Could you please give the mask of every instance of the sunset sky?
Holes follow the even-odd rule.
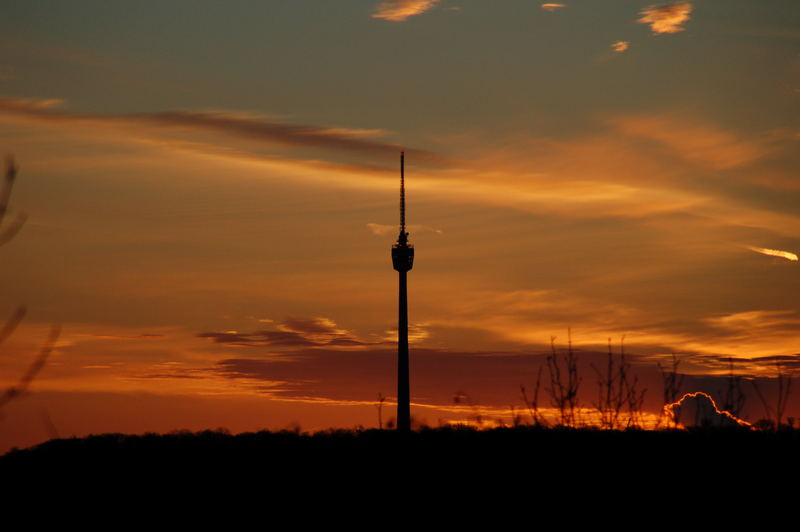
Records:
[[[378,394],[389,397],[382,419],[393,416],[397,275],[391,268],[390,247],[397,236],[399,151],[406,149],[408,220],[417,258],[409,277],[412,415],[430,424],[466,418],[476,410],[452,399],[458,393],[492,416],[523,405],[518,385],[531,386],[555,335],[558,348],[566,345],[568,328],[582,356],[583,404],[590,408],[596,377],[589,365],[611,340],[618,351],[621,337],[647,391],[646,407],[658,412],[663,398],[657,365],[678,354],[687,392],[723,390],[730,357],[739,375],[761,377],[768,391],[776,357],[791,369],[800,363],[800,10],[798,0],[697,0],[664,4],[630,0],[567,0],[557,3],[510,0],[80,1],[4,1],[0,30],[0,148],[20,165],[5,223],[23,211],[28,221],[14,239],[2,246],[0,320],[24,303],[26,319],[0,347],[0,382],[8,388],[22,377],[55,323],[63,327],[56,348],[27,393],[4,406],[0,423],[0,450],[73,434],[227,427],[232,430],[376,426]],[[751,421],[764,415],[752,388],[746,388]],[[792,398],[789,415],[800,416],[800,390]]]

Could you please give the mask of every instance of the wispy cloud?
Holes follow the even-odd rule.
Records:
[[[387,0],[378,5],[372,17],[397,22],[402,22],[412,16],[419,15],[429,10],[437,4],[439,0]]]
[[[264,330],[243,333],[238,331],[210,332],[197,333],[198,337],[208,339],[217,344],[222,344],[237,347],[255,347],[268,346],[274,349],[281,348],[316,347],[322,346],[343,348],[366,346],[375,344],[361,341],[352,333],[344,329],[339,328],[335,322],[325,317],[315,317],[313,318],[288,318],[278,323],[275,330]]]
[[[372,223],[371,222],[366,224],[367,227],[374,235],[383,236],[396,233],[400,230],[398,225],[391,225]],[[432,232],[441,234],[443,230],[421,225],[411,225],[406,227],[411,233],[428,232]]]
[[[394,389],[393,368],[396,363],[396,348],[387,346],[360,350],[336,350],[325,348],[299,349],[290,357],[232,357],[219,360],[211,372],[221,376],[255,386],[264,393],[283,398],[318,398],[332,400],[362,400],[373,397],[375,390],[390,390]],[[543,356],[496,352],[467,352],[433,348],[417,347],[414,351],[414,400],[429,404],[452,405],[453,394],[458,390],[464,390],[484,404],[506,405],[510,390],[518,390],[520,375],[525,375],[543,360]],[[276,381],[284,384],[277,389],[268,383]]]
[[[650,25],[653,34],[677,33],[685,29],[682,25],[689,20],[693,7],[690,2],[677,2],[669,4],[649,6],[641,11],[641,17],[638,22]]]
[[[379,224],[370,222],[370,223],[365,224],[371,233],[375,235],[382,236],[388,235],[398,231],[398,225],[393,225]]]
[[[18,112],[28,112],[39,111],[56,107],[60,107],[64,104],[64,100],[55,98],[47,99],[17,98],[18,99],[4,98],[0,98],[0,106],[3,110]]]
[[[798,255],[787,251],[749,246],[747,248],[757,253],[786,259],[790,261],[798,261]]]
[[[707,323],[715,327],[742,334],[756,331],[760,334],[767,334],[774,335],[781,332],[794,334],[794,329],[800,325],[800,317],[794,311],[774,310],[754,310],[724,315],[706,319]]]
[[[59,100],[39,100],[0,98],[0,112],[37,120],[64,123],[71,122],[87,124],[126,125],[134,124],[169,129],[174,131],[193,132],[210,131],[234,137],[296,147],[315,148],[336,151],[354,152],[363,155],[395,158],[402,148],[398,145],[370,140],[374,136],[384,134],[384,130],[366,129],[368,130],[282,123],[239,112],[209,111],[171,111],[163,112],[107,115],[66,112],[53,108],[63,103]],[[428,157],[419,150],[405,150],[417,154],[417,161]]]
[[[540,5],[542,9],[552,12],[558,9],[565,7],[565,4],[557,3],[544,3]]]
[[[768,154],[773,148],[760,139],[742,138],[732,132],[709,123],[678,114],[619,116],[609,121],[623,134],[650,140],[661,144],[680,157],[714,170],[726,170],[749,164]]]
[[[348,128],[334,127],[332,128],[325,128],[320,131],[322,132],[334,135],[338,135],[355,138],[368,138],[386,136],[388,132],[382,129],[366,129]]]
[[[74,333],[73,337],[85,337],[90,339],[109,340],[137,340],[159,339],[164,337],[166,335],[160,334],[147,333],[135,335],[125,335],[103,334]]]
[[[616,52],[619,53],[625,52],[624,51],[628,50],[629,46],[629,42],[627,41],[618,41],[611,44],[611,48]]]

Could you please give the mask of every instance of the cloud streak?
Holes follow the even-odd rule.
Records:
[[[336,323],[325,317],[313,318],[287,318],[279,323],[276,330],[261,330],[253,332],[242,333],[238,331],[212,332],[197,333],[197,337],[209,339],[214,343],[238,347],[269,347],[273,349],[288,348],[317,347],[345,348],[360,347],[376,344],[361,341],[352,333],[344,329],[339,328]]]
[[[378,5],[372,17],[395,22],[401,22],[406,20],[410,17],[422,14],[434,7],[440,0],[387,0]]]
[[[552,12],[557,10],[558,9],[565,7],[565,4],[557,3],[544,3],[540,5],[542,9]]]
[[[394,144],[369,140],[373,136],[383,134],[383,130],[364,130],[281,123],[241,113],[206,111],[172,111],[152,113],[105,115],[63,112],[53,108],[62,102],[58,100],[38,100],[0,98],[0,112],[47,122],[119,125],[125,126],[131,123],[176,131],[199,132],[213,132],[239,138],[302,148],[318,148],[332,151],[356,153],[361,155],[394,159],[403,147]],[[406,150],[418,160],[431,159],[432,153],[420,150]]]
[[[747,248],[757,253],[782,258],[791,261],[798,261],[798,257],[796,254],[786,251],[751,246],[747,246]]]
[[[690,2],[677,2],[670,4],[649,6],[641,11],[642,17],[638,19],[638,23],[649,24],[653,34],[671,34],[686,30],[682,25],[689,20],[693,7]]]

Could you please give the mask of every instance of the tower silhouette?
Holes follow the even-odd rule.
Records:
[[[408,243],[408,234],[405,229],[405,198],[404,175],[404,152],[401,152],[400,221],[400,231],[397,241],[392,247],[391,251],[393,267],[399,273],[398,324],[398,356],[397,431],[410,431],[410,393],[409,370],[408,327],[407,276],[407,272],[411,270],[413,265],[414,249],[412,245]]]

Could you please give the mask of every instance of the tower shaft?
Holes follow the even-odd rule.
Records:
[[[410,390],[409,367],[408,330],[407,280],[407,271],[399,271],[398,324],[398,371],[397,394],[397,430],[402,431],[409,431],[411,427],[410,418]]]

